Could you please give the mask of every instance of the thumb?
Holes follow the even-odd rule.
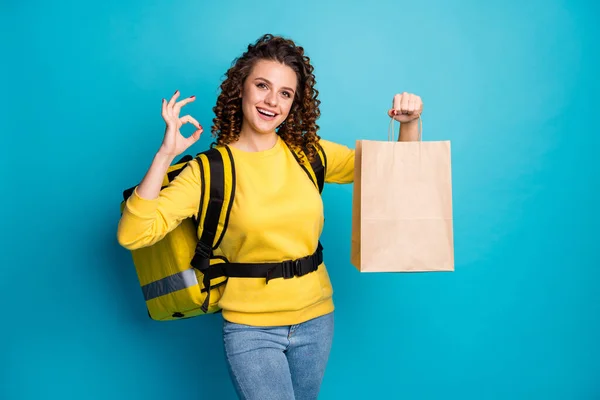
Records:
[[[196,130],[191,136],[187,138],[187,140],[190,146],[199,140],[200,137],[203,130],[201,127],[200,129]]]

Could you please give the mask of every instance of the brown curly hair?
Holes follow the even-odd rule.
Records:
[[[213,109],[215,116],[211,130],[213,136],[217,138],[215,145],[225,145],[238,140],[242,125],[242,100],[240,96],[245,81],[257,60],[265,60],[276,61],[288,66],[296,73],[298,85],[293,104],[289,114],[285,121],[277,129],[277,133],[291,148],[305,149],[305,153],[311,161],[316,153],[314,145],[321,139],[317,134],[319,127],[316,122],[320,115],[318,95],[319,91],[314,88],[316,82],[309,56],[305,56],[303,47],[296,45],[292,40],[266,33],[253,44],[248,45],[247,51],[233,61],[232,65],[225,75],[225,79],[220,86],[220,93]]]

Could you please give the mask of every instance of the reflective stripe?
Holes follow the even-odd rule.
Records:
[[[181,272],[150,283],[141,287],[146,301],[148,301],[154,298],[166,295],[173,292],[193,286],[198,284],[197,278],[193,268]]]

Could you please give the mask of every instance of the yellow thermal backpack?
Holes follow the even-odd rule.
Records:
[[[152,245],[131,251],[134,264],[150,318],[161,321],[181,319],[219,312],[218,303],[224,291],[228,276],[245,277],[265,277],[267,282],[272,278],[300,276],[315,271],[322,262],[322,247],[320,243],[314,254],[300,259],[274,263],[249,264],[231,263],[225,258],[212,255],[214,250],[218,248],[225,234],[235,194],[235,165],[230,149],[226,146],[216,146],[194,156],[186,155],[169,167],[163,179],[162,189],[168,186],[189,163],[197,162],[200,168],[201,190],[198,216],[185,219],[162,239]],[[316,144],[317,156],[309,162],[302,149],[292,150],[294,156],[321,194],[323,189],[327,164],[326,156],[321,146]],[[122,212],[126,201],[134,191],[135,186],[123,191]]]

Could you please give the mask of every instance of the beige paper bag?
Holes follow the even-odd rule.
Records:
[[[429,141],[399,142],[391,141],[388,132],[388,141],[359,140],[356,144],[355,173],[354,180],[351,261],[361,272],[405,272],[454,271],[451,166],[450,141]],[[393,119],[390,125],[393,131]]]

